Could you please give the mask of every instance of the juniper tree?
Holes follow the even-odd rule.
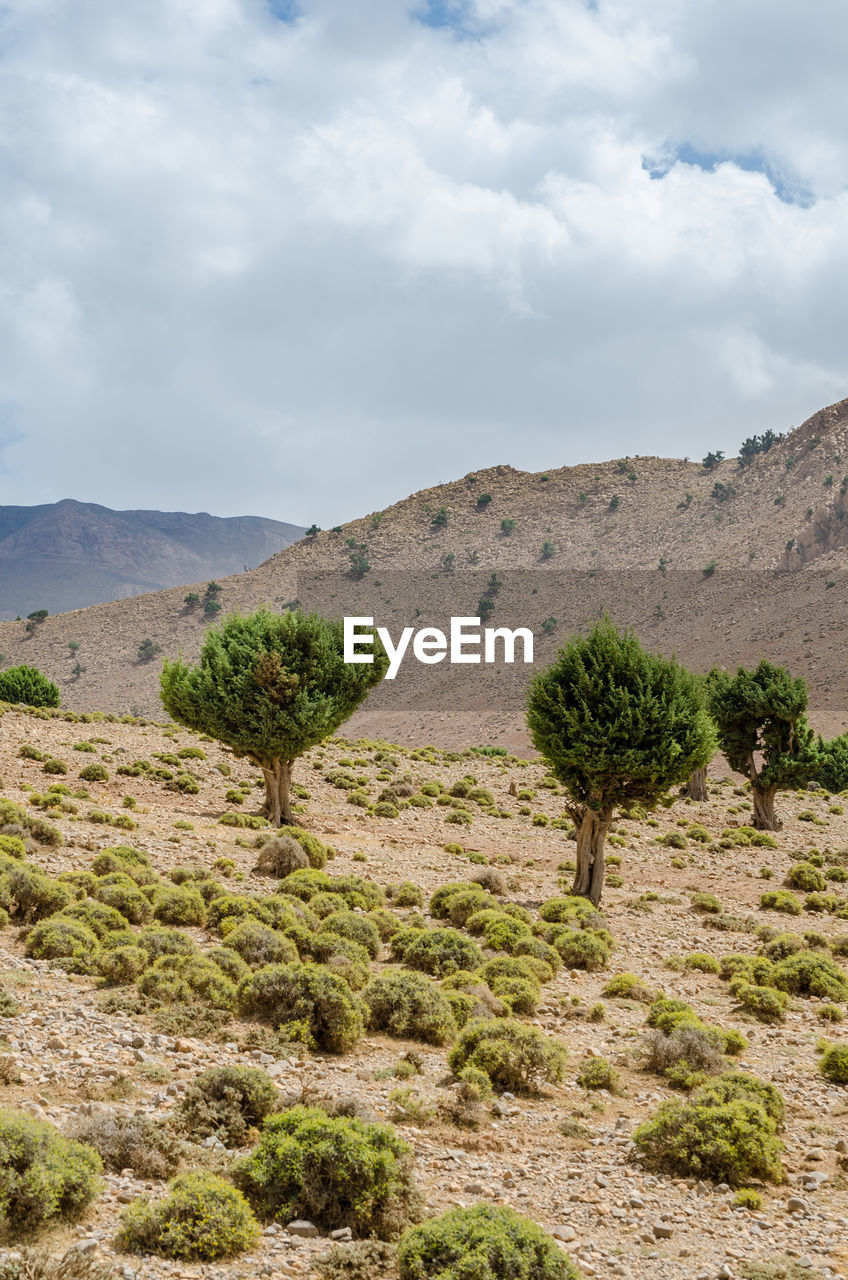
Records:
[[[36,668],[25,663],[8,669],[0,673],[0,700],[14,704],[19,703],[34,707],[56,708],[60,703],[60,689]]]
[[[636,803],[651,807],[675,784],[683,782],[694,769],[706,765],[715,750],[715,734],[706,707],[702,682],[674,660],[645,651],[633,631],[619,632],[609,619],[604,619],[585,637],[574,637],[561,649],[554,663],[534,678],[529,693],[527,720],[533,741],[570,797],[565,807],[577,829],[577,867],[572,891],[598,904],[603,888],[605,838],[616,809]]]
[[[749,780],[752,789],[753,825],[760,830],[778,830],[782,824],[775,815],[775,798],[778,791],[804,785],[815,774],[819,760],[813,732],[806,719],[808,696],[806,682],[801,678],[793,678],[786,669],[762,660],[754,670],[739,667],[735,676],[715,669],[708,678],[708,701],[718,732],[719,744],[731,767]]]
[[[388,669],[388,657],[376,636],[373,643],[374,664],[346,664],[343,660],[343,623],[293,611],[278,616],[263,608],[249,616],[233,615],[207,633],[196,667],[177,660],[163,663],[160,692],[165,709],[176,721],[196,731],[204,732],[230,746],[238,757],[246,757],[262,770],[266,787],[265,812],[275,826],[293,823],[290,792],[293,763],[302,753],[334,732],[353,712]]]

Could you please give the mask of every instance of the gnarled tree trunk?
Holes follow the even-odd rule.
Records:
[[[604,843],[611,820],[612,810],[595,811],[587,806],[582,812],[577,832],[577,865],[572,892],[588,898],[596,906],[600,903],[604,874]]]
[[[766,787],[758,786],[755,781],[752,785],[753,817],[753,825],[757,830],[776,831],[781,829],[782,823],[775,814],[775,798],[777,790],[776,786]]]
[[[271,761],[259,762],[265,779],[266,795],[263,811],[273,826],[295,825],[291,809],[291,778],[294,761],[277,758]]]
[[[694,770],[682,792],[683,796],[699,802],[706,801],[708,797],[707,788],[707,771],[705,766]]]

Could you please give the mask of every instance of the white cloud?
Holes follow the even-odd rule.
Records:
[[[840,108],[848,19],[841,0],[775,1],[764,18],[755,0],[598,0],[477,0],[466,6],[468,33],[422,25],[411,0],[302,0],[296,22],[277,22],[263,0],[78,0],[9,0],[0,19],[0,182],[0,502],[38,502],[69,495],[109,503],[259,513],[330,525],[428,484],[501,460],[533,468],[622,453],[730,451],[751,431],[784,426],[848,391],[844,335],[848,308],[848,124]]]

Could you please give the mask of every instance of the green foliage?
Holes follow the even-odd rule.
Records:
[[[483,955],[479,948],[471,939],[454,929],[436,929],[432,930],[399,931],[391,940],[392,954],[400,957],[406,966],[438,977],[442,977],[460,970],[474,970],[483,963]]]
[[[190,1005],[202,1002],[218,1009],[231,1010],[235,1007],[236,988],[216,964],[199,954],[165,954],[156,959],[138,980],[138,989],[142,994],[166,1004],[179,1004]],[[139,942],[143,945],[143,935],[139,935]]]
[[[188,886],[179,886],[157,885],[154,890],[151,897],[154,918],[164,924],[201,927],[205,924],[207,916],[206,906],[198,889]]]
[[[0,905],[19,923],[29,924],[46,918],[60,911],[71,903],[72,894],[67,887],[45,875],[29,865],[10,860],[7,866],[0,865]]]
[[[823,891],[826,887],[826,880],[821,871],[809,862],[803,861],[793,865],[787,874],[786,881],[787,886],[804,892]]]
[[[709,1081],[699,1089],[695,1101],[706,1104],[718,1104],[738,1100],[752,1100],[758,1103],[774,1122],[778,1132],[784,1125],[786,1108],[784,1100],[776,1086],[750,1074],[739,1071],[730,1071],[722,1074]]]
[[[848,733],[844,733],[826,742],[820,738],[818,744],[819,762],[815,776],[822,786],[832,793],[838,793],[848,788]]]
[[[33,666],[23,664],[0,672],[0,701],[34,707],[55,708],[60,705],[60,693],[58,687]]]
[[[470,1065],[485,1072],[495,1087],[516,1092],[536,1092],[543,1082],[558,1083],[562,1078],[566,1057],[566,1049],[559,1041],[546,1036],[536,1028],[510,1019],[500,1018],[489,1020],[476,1020],[465,1026],[448,1058],[449,1067],[457,1075]]]
[[[760,1021],[770,1023],[784,1021],[786,1010],[789,1004],[789,997],[785,992],[766,986],[762,986],[749,983],[740,974],[731,981],[730,988],[731,992],[742,1006],[756,1017]]]
[[[655,994],[640,977],[634,974],[625,972],[614,977],[602,988],[601,994],[608,998],[632,999],[642,1003],[651,1004],[655,998]]]
[[[142,893],[134,880],[122,872],[114,872],[99,878],[92,892],[96,900],[114,908],[132,924],[146,924],[153,917],[153,909],[147,897]]]
[[[537,1225],[508,1207],[480,1203],[469,1208],[456,1208],[409,1230],[404,1236],[397,1251],[400,1280],[580,1280],[580,1273],[554,1240]]]
[[[839,1045],[831,1045],[826,1048],[820,1060],[819,1067],[821,1074],[830,1082],[841,1085],[848,1085],[848,1045],[843,1044]]]
[[[136,1177],[161,1179],[171,1176],[176,1170],[181,1154],[180,1145],[169,1130],[155,1119],[141,1112],[131,1115],[116,1111],[98,1110],[86,1116],[81,1114],[75,1116],[68,1136],[95,1149],[106,1168],[118,1173],[127,1168],[132,1169]]]
[[[795,895],[787,890],[772,890],[761,894],[759,907],[764,910],[771,910],[791,915],[800,915],[802,910],[801,904]]]
[[[259,1142],[253,1152],[234,1167],[233,1176],[263,1219],[287,1223],[296,1217],[310,1220],[327,1232],[348,1226],[356,1235],[372,1235],[391,1240],[418,1214],[418,1198],[412,1180],[410,1148],[388,1124],[368,1124],[355,1117],[331,1117],[318,1108],[298,1106],[267,1119]]]
[[[331,1246],[327,1252],[315,1258],[312,1265],[321,1280],[389,1280],[397,1274],[394,1266],[395,1252],[393,1246],[385,1242],[373,1240],[361,1240],[345,1242]]]
[[[813,733],[806,720],[807,688],[803,678],[793,678],[786,669],[763,660],[753,671],[739,667],[736,676],[715,669],[708,678],[710,709],[717,726],[720,746],[732,768],[747,777],[755,788],[762,791],[774,788],[781,790],[805,784],[816,772],[818,760]],[[760,753],[763,762],[758,769],[754,753]]]
[[[81,780],[91,782],[103,782],[108,781],[109,777],[108,771],[104,765],[97,763],[92,763],[81,770],[79,776]]]
[[[379,954],[381,942],[379,933],[373,921],[350,910],[343,910],[332,913],[323,919],[320,931],[336,933],[359,944],[373,960]]]
[[[279,1096],[273,1080],[259,1068],[243,1066],[212,1067],[199,1075],[186,1089],[176,1112],[178,1124],[195,1141],[214,1134],[226,1147],[242,1147],[248,1142],[251,1128],[258,1128],[267,1116],[277,1109]]]
[[[239,955],[249,967],[254,969],[270,964],[289,963],[298,959],[298,952],[295,944],[289,937],[254,918],[247,917],[226,934],[227,946]]]
[[[149,964],[149,958],[144,949],[130,944],[111,948],[101,953],[97,962],[97,971],[107,985],[127,985],[135,982]]]
[[[811,951],[807,951],[785,958],[774,965],[771,982],[774,986],[791,994],[811,995],[830,1000],[843,1001],[848,999],[848,976],[830,957]]]
[[[635,1143],[645,1154],[650,1164],[676,1176],[705,1178],[735,1186],[745,1185],[756,1179],[779,1183],[784,1179],[780,1158],[781,1144],[776,1134],[776,1123],[753,1094],[730,1101],[719,1101],[698,1091],[689,1102],[670,1101],[661,1105],[655,1117],[638,1127],[633,1136]]]
[[[600,1057],[587,1059],[576,1078],[579,1085],[588,1090],[603,1089],[617,1094],[620,1090],[620,1074],[607,1059]]]
[[[586,637],[573,637],[560,651],[554,664],[534,677],[529,690],[527,720],[533,742],[571,798],[575,823],[591,811],[606,825],[617,807],[638,803],[652,806],[676,783],[685,781],[695,768],[705,766],[714,752],[715,738],[699,680],[673,660],[646,652],[632,631],[619,632],[607,618],[595,626]],[[601,885],[594,879],[586,888],[595,903],[600,899]],[[602,875],[602,860],[596,859],[593,869],[598,866]]]
[[[59,1218],[74,1219],[79,1217],[100,1191],[101,1161],[96,1152],[83,1144],[61,1137],[53,1125],[17,1111],[4,1110],[0,1112],[0,1227],[16,1238]]]
[[[310,1043],[328,1053],[344,1053],[355,1045],[363,1034],[363,1019],[360,1005],[343,979],[316,964],[295,962],[287,965],[270,964],[253,973],[238,985],[238,1006],[243,1014],[252,1015],[281,1028],[297,1024],[306,1028]]]
[[[277,823],[292,820],[282,789],[282,775],[299,755],[334,732],[347,719],[388,669],[388,657],[375,635],[372,664],[352,664],[343,662],[342,624],[294,611],[278,615],[263,609],[247,617],[234,615],[208,633],[195,668],[178,660],[164,662],[161,680],[161,697],[168,713],[179,723],[211,735],[257,763],[278,780],[273,786],[266,772],[267,795]]]
[[[609,964],[610,950],[604,939],[593,932],[577,929],[564,929],[552,935],[551,942],[559,954],[566,968],[583,969],[591,972],[606,968]]]
[[[169,1184],[168,1194],[162,1200],[151,1202],[146,1196],[133,1201],[122,1214],[117,1242],[119,1248],[132,1252],[161,1254],[166,1257],[190,1261],[208,1261],[235,1255],[250,1247],[260,1235],[258,1225],[243,1195],[227,1181],[211,1173],[199,1172],[180,1175]]]
[[[386,969],[371,980],[362,993],[362,998],[366,1007],[369,1027],[396,1037],[414,1039],[431,1044],[439,1045],[453,1039],[457,1031],[449,998],[422,974],[397,970]]]
[[[101,946],[95,934],[83,923],[56,915],[36,925],[27,936],[26,955],[38,959],[59,959],[67,972],[90,973],[96,966]]]

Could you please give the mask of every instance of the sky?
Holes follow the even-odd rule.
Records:
[[[70,497],[106,505],[256,515],[326,527],[385,507],[414,491],[500,462],[533,471],[639,453],[699,457],[768,428],[785,430],[848,392],[848,130],[844,69],[848,61],[848,7],[840,0],[341,0],[5,0],[0,10],[0,504],[30,505]]]

